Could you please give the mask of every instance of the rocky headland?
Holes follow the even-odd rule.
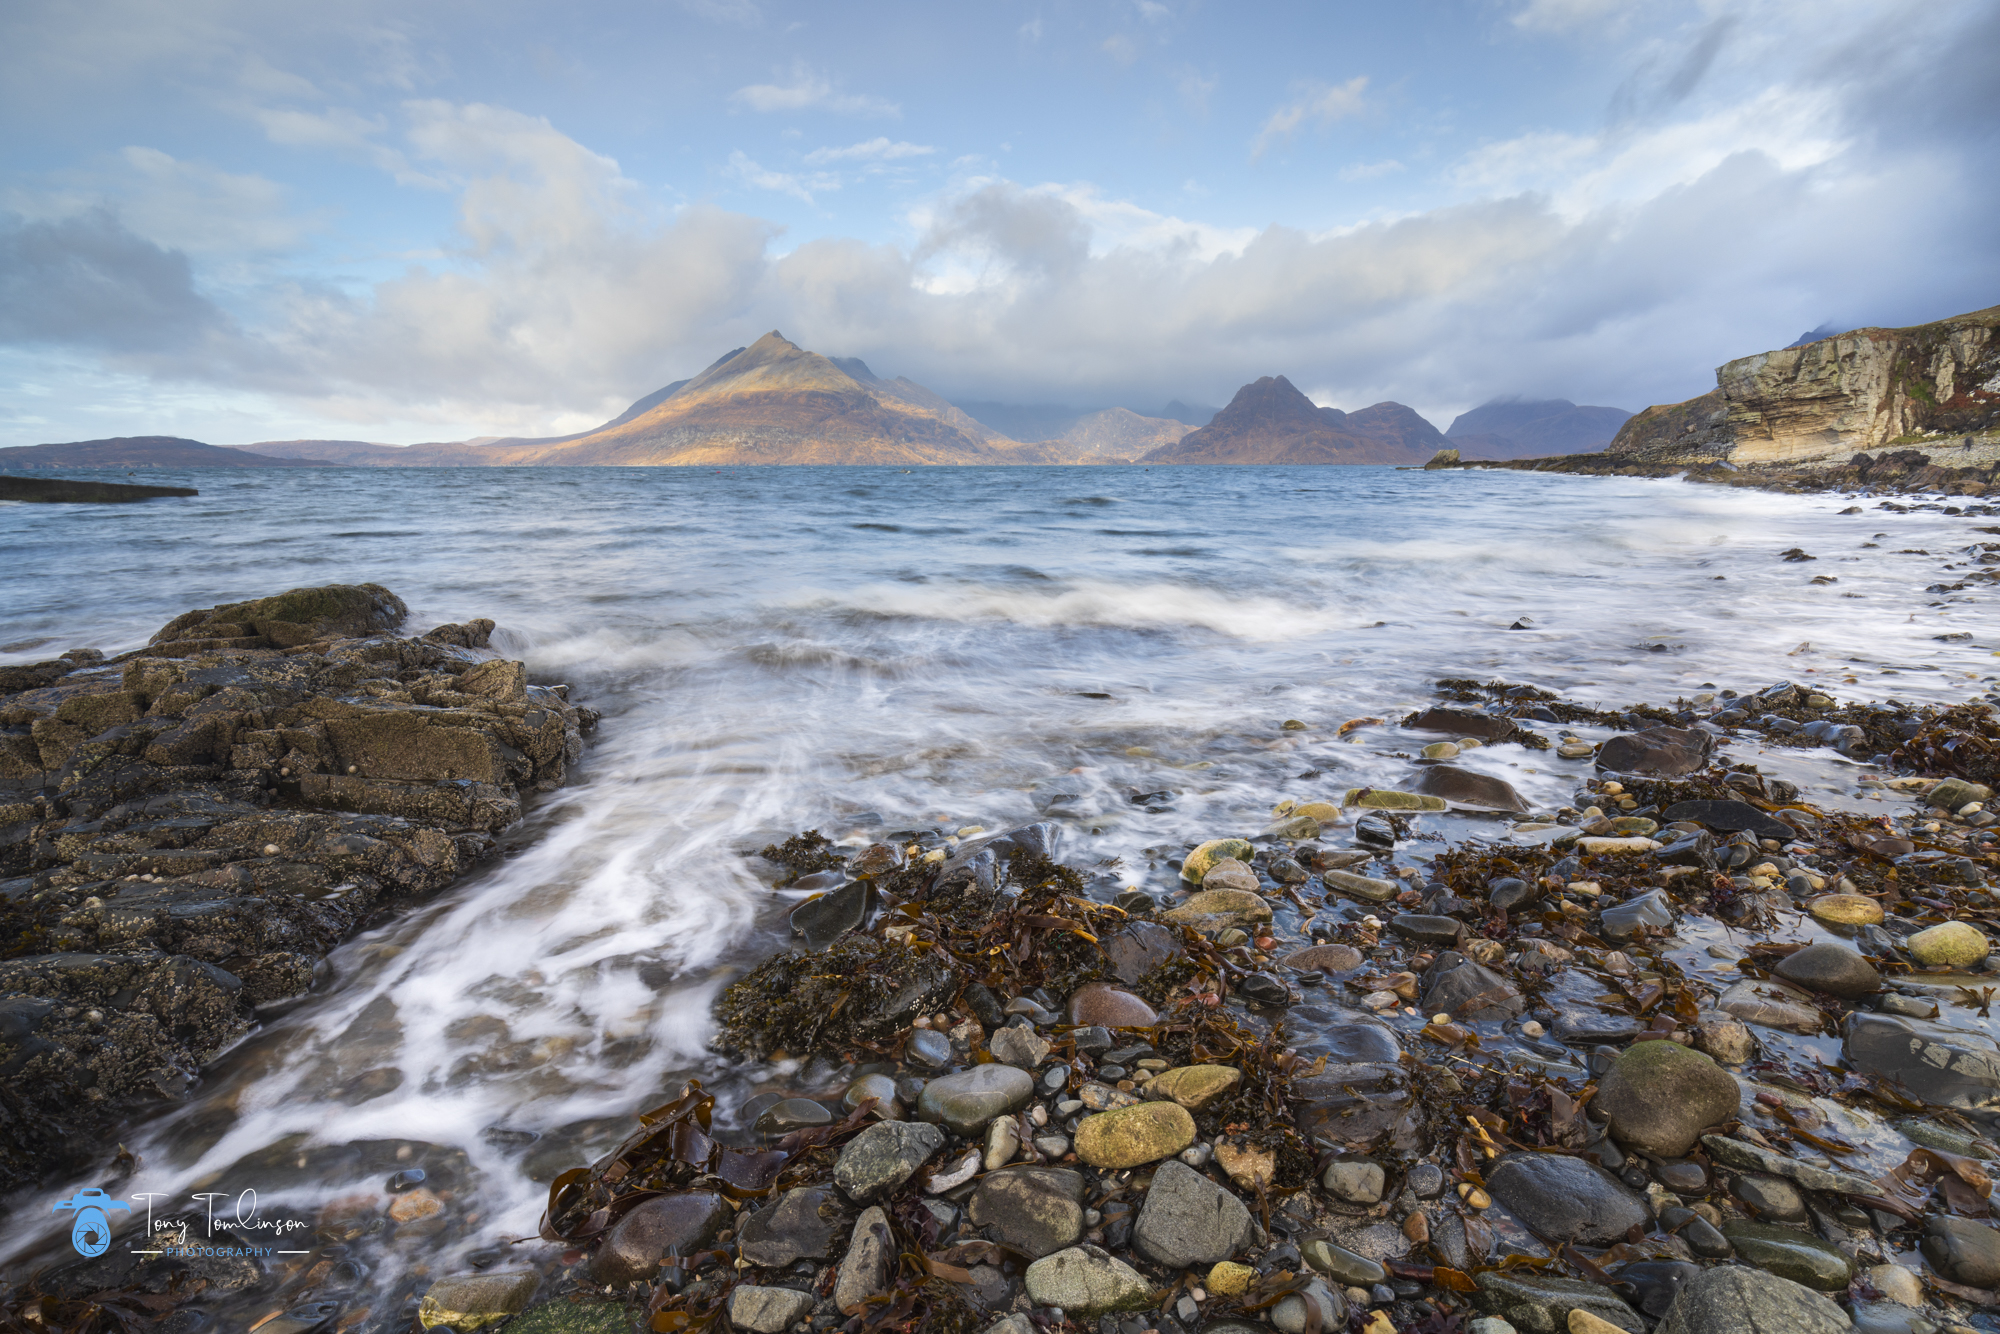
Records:
[[[1603,452],[1470,465],[1601,475],[1654,476],[1686,475],[1688,480],[1789,491],[1859,490],[1982,496],[1994,483],[2000,452],[2000,306],[1900,330],[1867,328],[1776,351],[1741,358],[1716,368],[1716,389],[1683,403],[1650,407],[1628,420]]]
[[[147,1104],[180,1097],[211,1059],[255,1024],[259,1009],[308,992],[321,959],[357,926],[450,883],[486,856],[530,795],[562,785],[596,716],[490,649],[491,620],[438,626],[417,637],[398,636],[408,610],[386,587],[367,585],[314,588],[184,614],[162,628],[145,647],[109,660],[91,649],[0,672],[0,1190],[19,1187],[101,1157],[125,1120]]]

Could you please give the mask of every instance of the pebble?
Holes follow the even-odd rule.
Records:
[[[1328,1165],[1322,1176],[1322,1184],[1337,1197],[1350,1203],[1367,1205],[1379,1202],[1384,1194],[1386,1177],[1383,1167],[1378,1163],[1367,1161],[1337,1161]]]
[[[898,1188],[947,1145],[945,1132],[936,1125],[918,1122],[886,1121],[868,1127],[844,1146],[833,1168],[833,1179],[842,1192],[857,1203],[869,1203]]]
[[[1681,1158],[1694,1146],[1702,1131],[1731,1117],[1742,1099],[1736,1079],[1705,1055],[1667,1041],[1641,1041],[1622,1053],[1602,1080],[1594,1106],[1609,1118],[1613,1134],[1620,1142],[1659,1157]]]
[[[917,1103],[918,1120],[942,1124],[962,1137],[970,1137],[994,1117],[1017,1111],[1033,1097],[1035,1082],[1026,1072],[1009,1065],[991,1063],[941,1077],[926,1085]]]
[[[1144,1309],[1152,1303],[1152,1286],[1144,1277],[1097,1246],[1082,1245],[1041,1258],[1028,1266],[1024,1277],[1027,1297],[1035,1306],[1060,1308],[1067,1316],[1093,1317],[1115,1311]]]
[[[1839,943],[1821,942],[1806,946],[1783,959],[1774,970],[1777,975],[1799,986],[1848,999],[1874,993],[1881,989],[1882,979],[1874,967],[1853,949]]]
[[[1985,1224],[1958,1217],[1939,1215],[1927,1219],[1921,1250],[1927,1262],[1948,1280],[1967,1286],[1987,1289],[2000,1288],[2000,1232]]]
[[[757,1334],[783,1334],[810,1312],[815,1302],[811,1294],[787,1288],[740,1285],[731,1290],[728,1307],[729,1321],[733,1328]]]
[[[1516,1152],[1504,1155],[1487,1166],[1483,1175],[1488,1193],[1539,1235],[1555,1241],[1573,1241],[1588,1245],[1609,1245],[1622,1240],[1631,1226],[1645,1227],[1651,1214],[1643,1199],[1603,1169],[1583,1159],[1558,1155]]]
[[[1778,1276],[1819,1291],[1836,1292],[1845,1289],[1853,1274],[1855,1261],[1830,1244],[1800,1229],[1732,1219],[1723,1226],[1723,1234],[1733,1245],[1738,1255],[1750,1264]]]
[[[1223,1260],[1211,1267],[1205,1281],[1206,1290],[1213,1295],[1228,1297],[1239,1295],[1246,1291],[1258,1272],[1250,1266]]]
[[[1020,1148],[1020,1138],[1014,1119],[1010,1117],[996,1117],[987,1128],[986,1145],[983,1160],[987,1172],[993,1172],[1013,1160]]]
[[[1166,1070],[1154,1078],[1149,1085],[1149,1092],[1168,1099],[1191,1111],[1199,1111],[1236,1088],[1241,1079],[1241,1071],[1234,1067],[1205,1064]]]
[[[1351,1286],[1368,1287],[1387,1281],[1387,1270],[1378,1262],[1322,1239],[1304,1242],[1299,1249],[1305,1261],[1321,1273]]]
[[[1254,894],[1259,893],[1261,883],[1256,872],[1244,863],[1233,858],[1226,858],[1219,861],[1204,874],[1200,882],[1203,889],[1209,891],[1240,891]]]
[[[1191,1144],[1196,1136],[1194,1121],[1188,1111],[1172,1101],[1155,1101],[1103,1112],[1082,1120],[1074,1136],[1074,1149],[1078,1158],[1096,1167],[1116,1169],[1136,1167],[1176,1155]]]
[[[1291,998],[1289,990],[1282,982],[1267,973],[1253,972],[1242,979],[1236,986],[1236,992],[1247,1000],[1264,1005],[1279,1006],[1289,1004]]]
[[[829,1124],[833,1121],[831,1113],[822,1105],[812,1100],[800,1098],[786,1098],[772,1105],[758,1117],[755,1127],[758,1131],[770,1134],[784,1134],[797,1129]]]
[[[736,1215],[721,1195],[708,1192],[689,1192],[659,1196],[645,1201],[629,1211],[612,1227],[591,1257],[588,1271],[592,1282],[615,1288],[656,1277],[662,1256],[687,1254],[708,1246],[720,1230],[731,1223]]]
[[[1941,966],[1967,968],[1984,961],[1990,952],[1991,942],[1984,932],[1967,922],[1951,921],[1914,933],[1904,943],[1904,947],[1914,962],[1926,967]]]
[[[935,1196],[962,1186],[980,1174],[980,1161],[983,1155],[975,1148],[967,1148],[965,1157],[952,1164],[937,1169],[926,1189]]]
[[[1237,890],[1204,890],[1190,896],[1183,904],[1162,915],[1166,921],[1189,926],[1204,932],[1215,932],[1273,921],[1273,911],[1270,904],[1259,895]]]
[[[1858,894],[1834,893],[1814,898],[1807,903],[1808,910],[1814,918],[1827,923],[1841,925],[1869,925],[1884,922],[1885,913],[1877,901]]]
[[[922,1069],[935,1070],[948,1068],[953,1062],[954,1056],[950,1041],[945,1035],[929,1029],[918,1029],[912,1031],[905,1045],[904,1058],[907,1062]]]
[[[1047,1059],[1052,1044],[1033,1031],[1016,1027],[1001,1027],[990,1036],[987,1043],[988,1049],[997,1061],[1031,1071]]]
[[[1188,853],[1181,866],[1181,876],[1197,885],[1213,866],[1224,859],[1247,861],[1255,852],[1248,840],[1230,838],[1204,842]]]
[[[1083,1174],[1068,1168],[1021,1166],[994,1172],[983,1178],[968,1204],[968,1221],[997,1241],[1037,1259],[1078,1243],[1089,1220],[1081,1204],[1086,1189]]]

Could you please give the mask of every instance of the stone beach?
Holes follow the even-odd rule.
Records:
[[[1829,672],[1812,683],[1724,681],[1689,697],[1613,710],[1528,684],[1451,677],[1407,717],[1367,720],[1409,763],[1394,788],[1315,779],[1272,792],[1267,819],[1200,822],[1116,866],[1089,855],[1061,811],[1020,827],[892,829],[860,819],[738,851],[749,874],[787,893],[792,945],[718,987],[709,1081],[676,1079],[641,1118],[610,1111],[587,1151],[552,1138],[532,1150],[550,1193],[538,1238],[467,1253],[469,1170],[448,1146],[384,1139],[271,1151],[258,1167],[381,1179],[316,1207],[302,1264],[69,1258],[5,1295],[60,1322],[105,1295],[142,1293],[185,1334],[219,1320],[278,1334],[421,1329],[856,1331],[1311,1331],[1990,1330],[2000,1290],[2000,1237],[1988,1202],[2000,1123],[2000,1041],[1988,1016],[2000,879],[2000,727],[1986,698],[1929,706],[1847,699]],[[489,621],[396,637],[405,612],[386,588],[340,586],[191,614],[120,660],[61,659],[5,672],[8,951],[0,963],[7,1169],[22,1183],[96,1155],[314,978],[339,941],[453,883],[578,762],[596,714],[491,650]],[[1568,800],[1546,805],[1466,762],[1504,755],[1567,778]],[[1748,748],[1840,757],[1844,776],[1822,792],[1741,757]],[[421,1258],[393,1302],[342,1275],[384,1246]],[[356,1106],[396,1069],[351,1071]],[[1332,733],[1344,719],[1307,717],[1289,730]]]

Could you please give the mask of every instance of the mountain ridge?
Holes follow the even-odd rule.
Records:
[[[1444,435],[1406,405],[1385,401],[1353,413],[1315,405],[1284,376],[1266,376],[1244,386],[1208,424],[1145,454],[1140,461],[1149,464],[1385,464],[1421,466],[1443,445]]]

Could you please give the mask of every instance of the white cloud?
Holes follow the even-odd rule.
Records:
[[[1563,33],[1625,17],[1639,9],[1638,0],[1532,0],[1511,18],[1515,26],[1528,31]]]
[[[1205,75],[1192,66],[1185,66],[1175,76],[1176,91],[1182,102],[1196,115],[1205,117],[1209,111],[1210,100],[1219,82],[1217,77]]]
[[[1134,0],[1135,7],[1143,18],[1150,22],[1158,23],[1170,20],[1173,16],[1171,9],[1166,5],[1153,0]]]
[[[445,187],[445,182],[434,176],[415,170],[404,153],[376,141],[389,128],[386,116],[366,116],[346,108],[331,107],[320,113],[288,108],[255,108],[250,112],[271,142],[288,147],[314,148],[333,151],[354,160],[363,161],[388,174],[400,184],[436,189]]]
[[[726,172],[731,178],[754,188],[773,191],[795,197],[809,204],[815,203],[813,192],[837,190],[840,186],[839,176],[828,173],[816,173],[808,177],[767,169],[738,150],[732,152]]]
[[[2000,285],[2000,257],[1987,238],[1997,190],[1988,141],[1941,130],[1994,123],[1974,40],[1914,42],[1888,23],[1831,52],[1802,45],[1793,78],[1772,77],[1770,44],[1728,48],[1694,97],[1651,101],[1602,132],[1518,134],[1464,155],[1440,177],[1453,202],[1311,232],[1292,227],[1226,228],[1150,206],[1172,188],[1135,200],[1084,181],[1039,182],[1011,159],[959,159],[895,245],[824,236],[781,246],[773,223],[709,207],[664,209],[614,161],[535,117],[500,107],[429,101],[273,123],[301,145],[351,153],[387,148],[452,191],[456,225],[387,281],[335,290],[264,260],[262,286],[240,285],[200,234],[202,218],[270,228],[269,245],[304,227],[275,186],[167,157],[120,157],[93,182],[68,181],[0,225],[0,341],[86,359],[105,374],[152,378],[166,400],[190,384],[284,404],[291,420],[433,422],[424,438],[513,433],[601,416],[769,329],[954,394],[1025,401],[1222,401],[1243,381],[1280,372],[1347,408],[1381,400],[1453,405],[1518,392],[1637,407],[1699,393],[1720,360],[1784,342],[1826,319],[1900,324],[1956,312]],[[768,168],[744,154],[731,163],[743,185],[812,200],[900,144],[886,135],[822,151],[861,154]],[[1341,113],[1320,88],[1301,92],[1289,135]],[[44,439],[136,432],[95,418],[89,431],[34,427]]]
[[[1339,172],[1339,178],[1344,181],[1355,182],[1381,178],[1387,176],[1400,173],[1406,170],[1404,164],[1394,158],[1371,163],[1350,165]]]
[[[1138,52],[1136,44],[1127,34],[1114,34],[1103,41],[1101,48],[1114,62],[1122,66],[1130,66],[1138,59]]]
[[[833,162],[880,162],[932,155],[937,151],[934,147],[905,142],[893,142],[885,136],[879,136],[874,139],[840,148],[824,147],[806,154],[803,160],[812,166]]]
[[[1044,27],[1042,19],[1038,16],[1019,26],[1018,35],[1031,42],[1038,42],[1043,35]]]
[[[1288,140],[1308,121],[1316,122],[1323,129],[1338,120],[1357,113],[1364,108],[1364,96],[1369,80],[1364,74],[1339,85],[1308,83],[1297,98],[1274,111],[1261,128],[1252,146],[1251,160],[1256,161],[1276,143]]]
[[[746,86],[731,94],[730,102],[758,112],[769,113],[819,109],[842,114],[900,117],[901,109],[898,104],[871,95],[842,93],[824,76],[813,71],[802,62],[796,62],[792,69],[789,82]]]
[[[1508,194],[1528,190],[1547,192],[1559,213],[1574,220],[1602,208],[1643,200],[1708,173],[1736,154],[1751,152],[1765,155],[1786,172],[1798,172],[1831,160],[1849,144],[1833,131],[1841,119],[1829,94],[1816,90],[1776,88],[1703,115],[1636,130],[1614,130],[1585,135],[1541,131],[1481,147],[1452,168],[1451,178],[1470,195]]]
[[[758,5],[751,0],[679,0],[680,6],[691,14],[717,22],[727,23],[745,27],[754,27],[761,24],[763,15]]]

